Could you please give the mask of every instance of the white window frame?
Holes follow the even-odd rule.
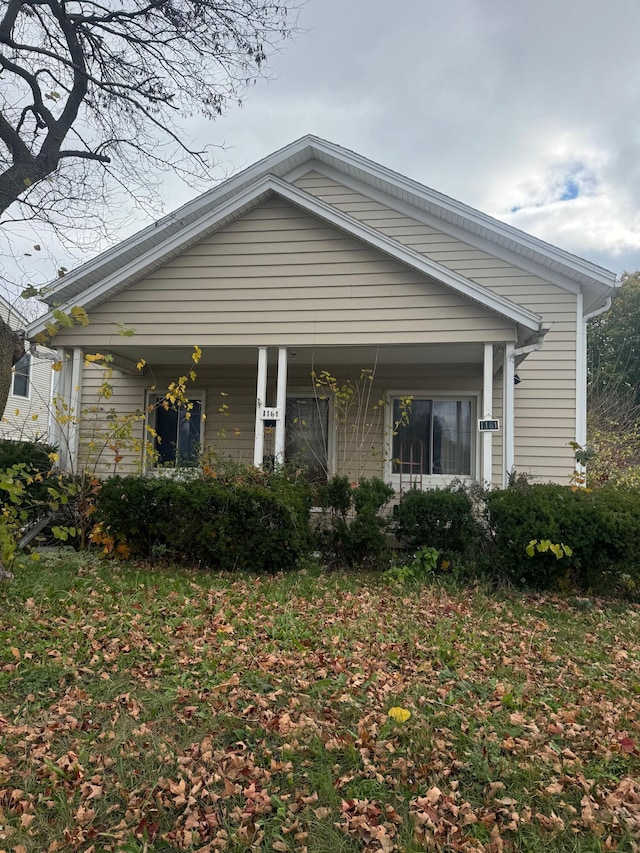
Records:
[[[385,419],[384,450],[384,466],[385,482],[389,483],[396,492],[400,492],[400,473],[393,473],[393,403],[394,399],[411,396],[415,399],[422,399],[436,401],[471,401],[471,446],[470,450],[471,460],[471,475],[440,474],[422,475],[422,488],[426,489],[446,486],[454,480],[471,483],[480,479],[480,446],[474,426],[477,421],[477,414],[480,410],[481,391],[475,390],[444,391],[416,388],[407,390],[390,390],[385,393],[386,406]]]
[[[286,415],[286,402],[291,398],[310,399],[315,401],[324,396],[328,402],[327,447],[327,479],[330,479],[336,472],[336,425],[334,415],[333,401],[330,394],[314,393],[313,389],[305,388],[292,388],[288,387],[286,392],[285,407],[285,417]],[[286,458],[286,449],[285,452],[285,464],[288,460]],[[286,421],[285,423],[285,438],[286,436]]]
[[[146,449],[152,440],[147,431],[148,425],[155,430],[156,422],[156,404],[165,398],[166,393],[155,391],[150,389],[145,391],[145,412],[143,446],[143,465],[145,473],[164,471],[180,471],[193,470],[186,467],[166,467],[158,466],[151,461],[150,456]],[[188,400],[199,401],[201,406],[200,425],[201,446],[204,447],[206,419],[206,389],[190,388],[187,395]]]
[[[27,388],[27,394],[24,395],[16,393],[15,386],[16,373],[15,368],[17,364],[12,367],[12,377],[11,394],[12,396],[22,400],[31,400],[32,382],[32,376],[33,362],[31,353],[25,352],[24,356],[19,360],[26,357],[28,365]]]

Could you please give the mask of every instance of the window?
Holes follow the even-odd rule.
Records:
[[[394,431],[392,442],[392,456],[391,473],[407,483],[422,482],[424,477],[438,476],[461,477],[472,477],[472,428],[473,402],[472,398],[464,399],[428,398],[414,395],[408,413],[403,416],[402,398],[392,398],[393,424],[401,424]]]
[[[30,396],[30,379],[31,357],[27,352],[14,366],[12,393],[15,396],[27,398]]]
[[[199,464],[202,446],[203,401],[201,396],[189,399],[189,406],[167,404],[162,395],[150,395],[148,423],[155,432],[153,448],[155,459],[153,464],[157,467],[194,467]]]
[[[305,470],[310,481],[317,483],[326,481],[329,462],[328,428],[329,424],[329,400],[302,395],[287,398],[286,405],[285,438],[285,459]]]

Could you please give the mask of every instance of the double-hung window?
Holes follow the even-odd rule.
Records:
[[[31,355],[27,353],[14,365],[13,372],[12,394],[18,397],[29,398],[30,394]]]
[[[472,478],[475,474],[475,452],[472,427],[475,405],[475,397],[462,397],[415,394],[391,397],[392,426],[391,451],[391,473],[394,486],[427,485],[457,478]]]
[[[153,441],[153,467],[170,467],[181,468],[198,466],[201,456],[204,427],[204,394],[191,394],[187,405],[173,404],[168,402],[163,395],[150,394],[148,396],[147,422],[152,431]]]

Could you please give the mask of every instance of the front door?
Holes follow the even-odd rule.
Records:
[[[329,470],[329,401],[312,396],[296,396],[287,397],[285,429],[285,458],[288,463],[299,467],[305,471],[310,482],[319,483],[326,481]]]

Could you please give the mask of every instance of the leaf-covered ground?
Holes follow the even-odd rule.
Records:
[[[372,576],[302,573],[280,578],[226,577],[159,568],[155,571],[58,556],[32,566],[1,591],[0,612],[0,851],[281,851],[561,851],[640,850],[640,607],[601,601],[444,591],[438,587],[392,590]]]

